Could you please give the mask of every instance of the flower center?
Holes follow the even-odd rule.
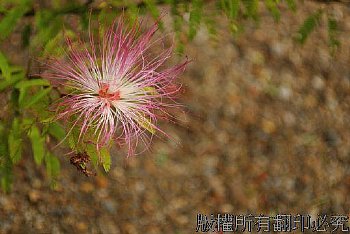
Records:
[[[109,85],[107,84],[102,84],[101,89],[100,87],[99,93],[98,93],[101,98],[105,98],[111,101],[116,101],[120,99],[120,91],[110,92],[109,91]]]

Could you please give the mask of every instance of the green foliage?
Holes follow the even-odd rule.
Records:
[[[338,39],[338,32],[339,34],[338,28],[338,24],[336,20],[332,17],[329,16],[328,19],[328,34],[329,46],[333,53],[340,45],[340,43]]]
[[[2,80],[0,80],[0,91],[2,91],[7,88],[14,85],[15,84],[19,81],[23,79],[24,77],[24,73],[22,72],[18,74],[12,74],[10,79]]]
[[[31,80],[25,80],[18,82],[15,86],[15,88],[20,89],[26,89],[30,87],[37,86],[48,86],[50,85],[48,81],[43,79],[33,79]]]
[[[230,28],[233,33],[236,33],[238,30],[237,22],[237,18],[239,14],[240,10],[241,0],[221,0],[220,3],[220,7],[226,15],[228,18],[230,22]]]
[[[95,146],[91,144],[90,144],[88,145],[87,146],[86,151],[90,158],[95,168],[97,168],[99,164],[98,155],[98,153],[96,149],[96,146]]]
[[[55,187],[57,178],[59,176],[60,170],[60,163],[57,157],[53,155],[54,154],[48,152],[48,153],[45,154],[45,160],[46,170],[47,174],[51,180],[51,183],[52,187]]]
[[[149,119],[144,116],[140,115],[137,119],[136,117],[136,122],[143,128],[153,135],[155,134],[156,130],[150,119]]]
[[[110,147],[103,147],[98,150],[96,146],[92,144],[88,144],[85,150],[86,152],[89,156],[95,168],[97,168],[99,164],[103,164],[102,165],[104,169],[106,173],[107,172],[110,170],[111,166],[111,158],[109,150]]]
[[[320,19],[321,19],[322,11],[321,12],[320,10],[315,13],[309,16],[304,22],[300,28],[299,28],[297,37],[296,39],[301,43],[305,43],[306,39],[307,39],[311,32],[313,32],[315,28],[319,23]]]
[[[47,98],[47,97],[50,92],[52,88],[50,87],[48,88],[44,88],[37,91],[34,95],[23,100],[24,101],[19,104],[24,108],[28,108],[40,101],[42,99]]]
[[[278,10],[278,6],[279,0],[265,0],[265,4],[267,8],[270,12],[273,17],[274,17],[275,21],[279,21],[280,19],[281,14],[279,8]]]
[[[35,24],[34,24],[37,31],[37,32],[34,36],[31,43],[32,43],[34,47],[43,47],[42,53],[44,53],[48,51],[47,45],[50,41],[55,39],[56,35],[63,29],[63,20],[62,15],[59,14],[55,11],[51,11],[43,9],[44,10],[39,10],[35,15]]]
[[[56,122],[52,122],[51,124],[50,122],[48,129],[48,133],[54,137],[59,141],[62,141],[66,135],[66,133],[64,129],[60,124]]]
[[[48,93],[52,90],[51,89],[50,87],[42,89],[41,90],[41,86],[49,86],[49,82],[47,80],[39,79],[34,79],[30,80],[24,80],[14,83],[14,88],[18,89],[19,91],[18,103],[20,107],[27,108],[31,107],[33,105],[39,101],[43,98],[47,97]],[[27,90],[28,91],[31,88],[36,86],[39,86],[39,88],[35,94],[28,94]],[[20,73],[19,78],[20,76],[20,81],[23,77],[24,79],[24,73]]]
[[[269,12],[277,23],[281,17],[281,13],[279,9],[280,5],[286,4],[279,0],[265,0],[261,1],[257,0],[219,0],[218,5],[219,9],[226,15],[230,23],[230,28],[233,33],[237,33],[242,26],[240,25],[244,19],[251,19],[255,22],[259,22],[259,9],[264,5]],[[295,1],[291,0],[286,1],[286,2],[291,10],[295,10]]]
[[[228,17],[229,19],[234,20],[237,18],[240,8],[240,0],[221,0],[221,8],[225,13]]]
[[[64,36],[68,37],[73,37],[74,35],[71,30],[66,30],[65,33],[65,35],[62,34],[64,33],[57,33],[52,39],[48,40],[45,46],[42,55],[43,53],[43,57],[56,56],[60,57],[63,53],[63,51],[61,45],[64,39]]]
[[[153,0],[145,0],[145,5],[146,3],[147,8],[152,16],[155,20],[159,20],[160,14],[160,13],[157,6],[155,1]],[[159,21],[160,30],[161,29],[163,29],[163,25],[162,21]]]
[[[11,72],[10,67],[6,58],[3,53],[0,52],[0,69],[2,73],[2,76],[7,80],[9,80],[11,77]]]
[[[290,9],[295,12],[296,10],[296,4],[295,0],[286,0],[286,2],[289,8]]]
[[[190,11],[189,26],[189,38],[192,40],[195,36],[200,24],[201,20],[202,13],[203,7],[203,1],[201,0],[194,0],[192,3],[192,10]]]
[[[73,150],[78,151],[77,148],[76,141],[77,143],[77,138],[71,133],[68,137],[68,143],[69,147]]]
[[[31,112],[35,110],[39,113],[46,112],[35,105],[43,102],[43,99],[47,99],[51,88],[48,81],[41,79],[26,79],[25,72],[23,68],[11,65],[5,55],[1,52],[0,59],[0,66],[2,73],[2,79],[0,81],[0,90],[11,92],[10,104],[11,110],[7,113],[9,121],[0,124],[0,176],[1,186],[4,191],[10,191],[13,178],[12,168],[14,164],[18,163],[22,157],[22,151],[26,137],[30,140],[35,163],[39,166],[49,151],[46,150],[45,140],[48,132],[42,132],[36,117],[30,118],[25,117]],[[49,160],[45,164],[50,166],[49,170],[52,176],[56,176],[59,166],[59,161],[55,158]],[[58,130],[55,130],[56,136],[62,133],[57,134]]]
[[[300,27],[297,35],[296,40],[302,44],[304,44],[312,32],[314,32],[317,26],[321,25],[321,21],[324,17],[322,16],[326,16],[327,20],[328,44],[332,53],[340,46],[340,43],[338,39],[339,30],[338,29],[338,24],[334,17],[333,18],[330,14],[329,16],[326,11],[322,10],[319,10],[307,17],[303,23]]]
[[[33,125],[30,130],[28,134],[29,137],[31,141],[33,154],[34,158],[36,164],[39,165],[41,164],[43,159],[45,155],[45,145],[44,147],[45,142],[45,138],[42,136],[41,135],[39,128],[35,125]]]
[[[12,162],[13,163],[15,164],[16,163],[21,159],[22,155],[22,136],[21,138],[22,131],[21,126],[20,119],[16,118],[14,118],[12,122],[12,126],[9,133],[8,139],[8,143],[9,155]]]
[[[182,37],[182,27],[184,23],[184,20],[180,12],[181,12],[181,6],[177,0],[166,0],[166,1],[170,6],[170,10],[173,20],[173,28],[177,45],[177,53],[178,51],[181,55],[183,53],[184,49],[184,43]]]
[[[217,29],[216,30],[216,25],[215,21],[211,18],[213,17],[205,17],[204,19],[204,23],[207,29],[209,34],[212,39],[216,39]]]
[[[13,178],[12,167],[12,165],[8,163],[3,163],[5,164],[1,165],[0,175],[1,181],[1,187],[4,192],[10,192]]]
[[[2,122],[0,122],[0,179],[1,187],[3,191],[8,192],[10,191],[13,178],[12,171],[12,162],[9,156],[8,151],[7,133],[6,128]]]
[[[106,148],[102,148],[99,153],[100,153],[103,167],[106,172],[108,172],[110,170],[111,164],[111,157],[108,149]]]
[[[104,33],[105,29],[110,25],[112,24],[115,19],[116,15],[117,17],[117,12],[112,11],[107,7],[103,7],[98,15],[98,21],[100,22],[100,26],[101,34]]]
[[[18,5],[14,7],[6,13],[4,17],[0,22],[0,32],[1,32],[0,36],[0,40],[3,40],[8,37],[13,30],[17,23],[24,14],[29,10],[30,10],[30,6],[31,2],[29,1],[21,1]]]
[[[245,15],[249,18],[251,18],[255,20],[256,21],[258,21],[259,17],[258,14],[259,4],[259,0],[242,0],[242,2],[245,7]]]
[[[134,24],[138,17],[140,13],[140,9],[137,6],[135,2],[131,1],[130,2],[128,1],[126,5],[128,9],[126,13],[127,17],[130,22],[130,24]]]

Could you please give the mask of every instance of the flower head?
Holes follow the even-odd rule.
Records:
[[[156,124],[160,114],[164,116],[167,108],[178,105],[172,100],[181,88],[176,82],[177,76],[184,71],[187,61],[169,68],[164,68],[164,63],[172,55],[172,48],[165,49],[161,47],[161,52],[155,55],[150,50],[160,43],[160,39],[153,39],[154,35],[158,28],[157,22],[146,31],[142,31],[140,24],[136,23],[129,29],[122,19],[113,24],[104,34],[101,40],[96,43],[91,35],[88,44],[81,41],[74,43],[68,38],[66,40],[68,48],[66,52],[66,58],[60,59],[54,59],[49,64],[49,70],[41,75],[45,78],[51,80],[53,84],[63,87],[70,92],[65,95],[57,102],[56,109],[58,119],[73,119],[72,127],[80,127],[79,141],[84,140],[86,135],[93,135],[97,147],[107,145],[113,140],[121,140],[128,145],[128,154],[132,155],[136,146],[141,141],[148,144],[150,138],[148,132],[161,131]]]

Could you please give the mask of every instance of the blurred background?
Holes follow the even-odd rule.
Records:
[[[175,114],[178,119],[176,124],[163,123],[161,128],[176,140],[154,139],[151,149],[140,156],[125,158],[125,149],[116,149],[112,154],[112,166],[110,172],[87,178],[70,165],[63,146],[55,152],[61,163],[61,172],[57,180],[57,188],[51,189],[43,167],[34,164],[30,150],[25,149],[22,161],[14,168],[15,180],[11,193],[0,193],[0,233],[102,233],[106,234],[129,233],[195,233],[197,213],[264,214],[268,215],[305,213],[316,215],[321,213],[349,215],[350,167],[350,9],[344,4],[325,4],[340,21],[339,26],[342,32],[338,37],[341,47],[334,54],[330,52],[326,27],[318,27],[302,46],[292,39],[305,18],[320,7],[318,3],[306,0],[295,13],[281,7],[282,16],[278,24],[262,7],[258,24],[247,21],[239,35],[234,35],[228,30],[227,21],[222,16],[214,25],[218,33],[213,38],[206,27],[200,25],[194,40],[186,42],[183,55],[175,56],[172,63],[187,56],[193,60],[181,78],[184,90],[180,101],[184,106],[184,111]],[[12,63],[26,65],[32,54],[20,46],[21,34],[15,32],[0,45]],[[163,21],[165,29],[171,32],[171,14],[166,14]],[[162,12],[168,12],[169,8],[163,7]],[[206,8],[214,7],[210,1]],[[71,24],[76,23],[72,17]]]

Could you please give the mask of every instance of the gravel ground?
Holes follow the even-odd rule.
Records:
[[[196,226],[196,214],[225,213],[240,214],[247,213],[258,214],[305,213],[316,215],[321,213],[349,215],[350,201],[347,196],[350,190],[350,54],[350,10],[337,4],[330,6],[342,22],[340,38],[342,46],[333,58],[330,54],[327,45],[327,35],[323,26],[312,35],[304,46],[296,45],[292,38],[298,27],[309,13],[316,9],[315,4],[307,4],[296,14],[284,12],[281,23],[275,24],[270,16],[262,16],[259,28],[248,24],[242,34],[234,39],[224,31],[225,25],[217,26],[221,35],[215,40],[209,38],[205,28],[201,29],[197,37],[186,49],[186,54],[194,60],[183,76],[184,90],[181,102],[187,107],[184,113],[178,113],[178,125],[164,124],[163,128],[173,136],[175,140],[155,139],[151,150],[141,156],[125,159],[125,151],[119,149],[114,152],[112,168],[110,174],[87,178],[79,174],[61,152],[62,172],[56,190],[51,190],[43,169],[34,165],[28,155],[15,170],[16,180],[12,194],[0,194],[0,233],[102,233],[106,234],[129,233],[194,233]]]

